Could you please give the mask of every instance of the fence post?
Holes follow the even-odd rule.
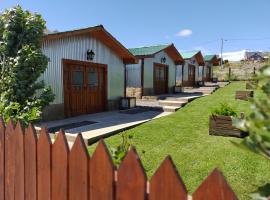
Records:
[[[4,199],[5,190],[4,186],[5,182],[5,167],[4,169],[5,161],[5,130],[5,126],[4,122],[2,118],[0,118],[0,199]]]

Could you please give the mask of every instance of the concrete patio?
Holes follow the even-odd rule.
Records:
[[[95,123],[88,125],[70,129],[69,130],[65,130],[68,141],[72,143],[76,138],[77,133],[81,133],[87,145],[95,142],[101,138],[109,136],[123,131],[139,125],[148,121],[169,115],[170,113],[166,112],[156,111],[150,111],[137,108],[136,112],[121,112],[119,111],[105,112],[80,116],[66,119],[63,120],[51,121],[38,124],[35,126],[38,131],[43,127],[51,128],[65,124],[80,122],[86,121],[95,122]]]
[[[137,108],[129,110],[123,111],[117,111],[105,112],[80,116],[61,120],[45,122],[36,124],[35,128],[39,130],[43,127],[51,128],[63,126],[69,124],[85,122],[89,122],[89,125],[83,125],[78,127],[65,130],[68,141],[71,146],[74,141],[78,133],[81,133],[84,139],[86,144],[91,144],[97,141],[101,138],[108,137],[112,135],[134,127],[146,122],[169,115],[182,107],[194,99],[209,95],[215,91],[218,88],[226,86],[229,83],[223,82],[221,83],[206,83],[205,87],[193,88],[185,88],[183,93],[166,95],[146,96],[139,100],[137,100]]]

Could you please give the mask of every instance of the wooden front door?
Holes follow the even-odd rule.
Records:
[[[100,112],[104,111],[106,107],[106,90],[106,82],[107,78],[106,69],[106,65],[99,64],[86,62],[76,61],[64,61],[64,94],[65,114],[67,117],[93,113]]]
[[[188,68],[188,86],[192,86],[191,87],[195,86],[195,66],[193,65],[189,65]]]
[[[168,66],[166,65],[158,64],[154,64],[154,78],[153,76],[154,84],[154,93],[157,94],[163,94],[168,93]]]

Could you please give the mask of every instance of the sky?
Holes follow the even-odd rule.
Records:
[[[15,5],[19,4],[25,9],[41,14],[46,21],[48,29],[53,30],[64,31],[89,27],[101,24],[126,47],[129,48],[160,44],[174,43],[177,48],[181,51],[202,50],[204,54],[219,53],[221,49],[221,39],[224,38],[224,52],[235,51],[246,49],[251,50],[259,50],[270,51],[270,0],[259,0],[255,1],[247,0],[167,0],[165,1],[155,0],[68,0],[0,0],[0,12]]]

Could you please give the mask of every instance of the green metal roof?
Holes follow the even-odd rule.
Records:
[[[138,48],[133,48],[127,49],[135,56],[146,56],[155,54],[170,46],[172,44],[168,44],[166,45],[160,45],[150,46]]]
[[[184,59],[189,59],[193,57],[201,51],[190,51],[192,52],[187,52],[181,53],[181,54]]]
[[[205,55],[204,58],[205,61],[208,62],[212,60],[216,55]]]

